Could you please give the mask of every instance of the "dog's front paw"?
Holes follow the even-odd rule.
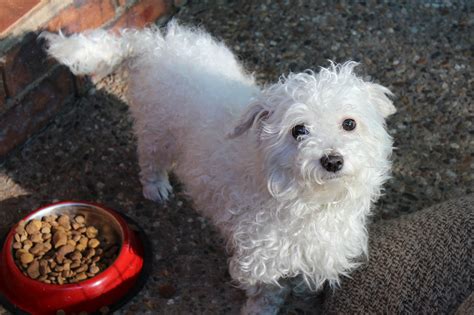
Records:
[[[246,302],[241,309],[240,315],[275,315],[279,313],[280,308],[284,303],[291,290],[290,285],[283,283],[279,286],[264,284],[258,285],[253,287],[249,287],[247,292],[248,298]]]
[[[172,187],[168,180],[161,180],[163,181],[152,182],[148,182],[144,184],[143,185],[143,194],[146,199],[162,203],[168,200],[169,196],[172,192]]]
[[[267,301],[262,301],[248,300],[245,305],[244,304],[240,311],[240,315],[277,315],[280,309],[280,305],[275,305],[267,303]]]

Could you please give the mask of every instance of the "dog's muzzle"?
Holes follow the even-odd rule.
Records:
[[[323,156],[320,160],[320,162],[324,169],[325,169],[330,172],[334,172],[335,173],[339,171],[343,168],[344,160],[342,156],[340,155],[330,155],[326,156]]]

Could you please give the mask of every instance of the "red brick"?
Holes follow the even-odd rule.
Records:
[[[27,140],[31,135],[46,125],[49,119],[55,116],[62,107],[69,96],[74,93],[73,77],[67,69],[61,66],[54,70],[52,74],[39,83],[40,84],[27,93],[19,103],[0,117],[0,157],[6,155],[11,149]]]
[[[36,33],[28,33],[20,43],[15,46],[6,53],[4,69],[5,74],[5,84],[10,97],[16,96],[20,92],[28,85],[48,71],[55,62],[47,56],[43,46],[43,41],[38,41]]]
[[[133,6],[126,11],[110,28],[116,30],[123,28],[140,28],[145,26],[150,23],[154,22],[157,18],[167,13],[170,9],[170,0],[140,0]]]
[[[69,6],[49,21],[46,28],[50,31],[55,32],[61,30],[67,33],[73,33],[100,27],[105,23],[115,17],[115,6],[113,0],[76,0],[73,4]]]
[[[27,13],[42,0],[2,0],[0,6],[0,33],[1,33],[13,24],[24,15]]]

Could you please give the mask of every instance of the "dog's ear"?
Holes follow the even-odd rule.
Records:
[[[367,83],[367,86],[369,94],[369,100],[376,108],[376,109],[383,118],[385,118],[395,113],[396,109],[393,104],[390,98],[394,96],[392,92],[387,88],[378,84],[372,83]]]
[[[261,125],[262,122],[270,116],[270,111],[264,107],[264,106],[257,102],[250,104],[246,111],[242,115],[238,121],[236,126],[232,132],[228,136],[229,138],[233,138],[237,137],[241,135],[251,128],[251,127]]]

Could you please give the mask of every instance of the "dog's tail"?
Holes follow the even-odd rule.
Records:
[[[68,37],[64,36],[62,33],[56,34],[48,32],[44,32],[39,36],[47,41],[47,50],[48,54],[56,59],[61,63],[69,67],[72,72],[77,75],[92,75],[104,76],[113,72],[127,59],[137,54],[143,47],[139,45],[140,37],[147,36],[138,31],[125,30],[118,34],[99,29],[78,34],[74,34]]]

